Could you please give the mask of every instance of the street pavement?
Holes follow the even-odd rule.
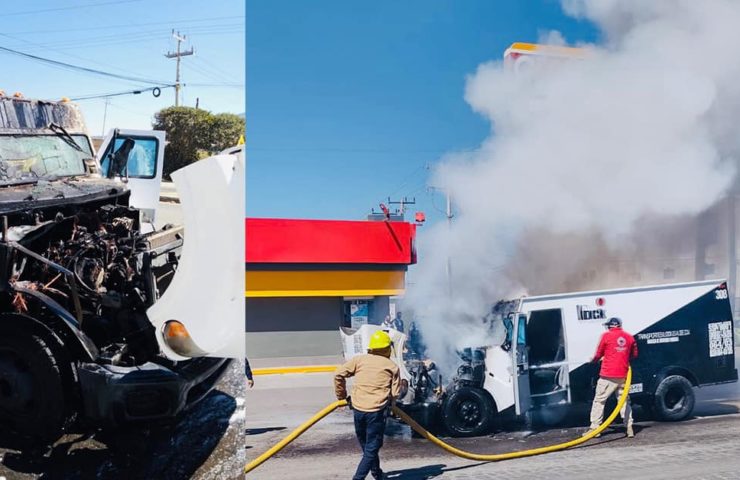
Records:
[[[243,362],[235,361],[210,394],[169,428],[132,428],[113,431],[83,431],[70,433],[59,440],[45,457],[30,458],[13,451],[0,448],[0,480],[4,476],[7,480],[54,479],[86,480],[91,479],[147,479],[178,480],[182,479],[215,480],[240,478],[245,456],[244,445],[244,397],[245,383]]]
[[[698,389],[694,417],[686,421],[674,423],[653,422],[638,417],[635,439],[626,439],[621,423],[599,438],[571,450],[533,457],[494,463],[475,462],[459,458],[437,448],[424,439],[412,438],[408,426],[391,421],[381,457],[389,479],[530,479],[535,478],[600,479],[621,478],[644,479],[740,479],[740,387],[734,383]],[[257,377],[255,388],[247,393],[247,454],[248,461],[255,458],[327,404],[334,401],[331,374],[288,374]],[[351,412],[343,408],[324,419],[276,456],[248,475],[247,479],[350,479],[361,456],[353,432]],[[482,453],[500,453],[560,443],[578,437],[585,428],[570,426],[535,433],[501,432],[486,437],[446,440],[462,449]],[[576,425],[586,425],[588,413],[584,411]]]

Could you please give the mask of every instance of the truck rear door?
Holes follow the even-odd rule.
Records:
[[[513,345],[511,349],[512,359],[512,363],[515,367],[513,387],[514,387],[515,411],[517,415],[523,415],[530,409],[531,405],[528,354],[526,336],[526,326],[527,316],[522,313],[512,313],[513,333]]]
[[[110,131],[97,153],[96,157],[101,175],[105,177],[127,179],[128,186],[131,192],[130,205],[142,211],[143,221],[149,223],[154,223],[159,202],[164,158],[165,136],[164,131],[115,129]]]

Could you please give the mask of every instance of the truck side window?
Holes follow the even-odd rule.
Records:
[[[502,320],[506,331],[505,342],[506,343],[510,345],[512,340],[513,332],[513,324],[511,319],[507,317],[503,317],[503,319]]]
[[[134,143],[128,152],[128,159],[127,164],[128,176],[132,178],[154,178],[156,171],[157,152],[158,150],[158,140],[155,138],[142,138],[120,137],[115,140],[115,145],[109,147],[101,162],[102,175],[107,177],[110,166],[110,152],[118,152],[128,139],[129,143],[132,139]]]
[[[526,345],[526,335],[525,331],[526,327],[526,317],[522,315],[518,317],[517,341],[517,345]]]

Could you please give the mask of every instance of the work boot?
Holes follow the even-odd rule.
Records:
[[[380,470],[376,472],[371,472],[371,476],[376,480],[382,480],[386,478],[386,477],[383,471],[381,470]]]
[[[634,431],[632,426],[628,426],[626,432],[627,432],[627,436],[628,438],[632,438],[636,435],[634,435]]]
[[[588,435],[596,429],[589,429],[581,435],[584,437]],[[601,433],[597,433],[593,438],[599,438],[601,435]]]

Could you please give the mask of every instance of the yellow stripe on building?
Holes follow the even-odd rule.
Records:
[[[404,293],[405,271],[333,271],[249,271],[245,272],[246,297],[253,298],[278,297],[334,297],[389,296],[400,295]]]

